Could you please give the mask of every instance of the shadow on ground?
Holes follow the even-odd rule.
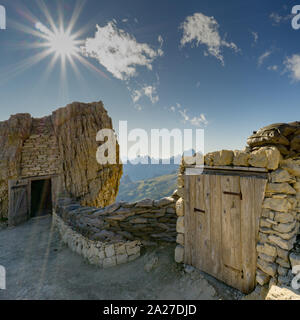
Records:
[[[0,231],[0,264],[6,268],[7,276],[7,289],[0,291],[0,299],[66,299],[70,300],[85,299],[109,300],[116,299],[173,299],[177,300],[204,299],[214,300],[223,299],[241,299],[241,294],[211,277],[196,270],[190,269],[186,272],[174,262],[174,245],[167,244],[151,250],[147,249],[140,258],[127,264],[108,269],[100,269],[87,263],[82,257],[70,251],[60,240],[58,233],[51,226],[51,216],[33,219],[23,225],[13,228],[7,228]]]

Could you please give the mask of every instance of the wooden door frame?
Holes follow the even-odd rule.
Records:
[[[55,183],[60,176],[56,174],[54,175],[35,176],[31,177],[23,177],[18,179],[14,179],[8,180],[8,196],[9,202],[8,207],[8,220],[11,210],[11,191],[13,187],[21,186],[19,187],[26,186],[27,188],[27,208],[28,206],[27,220],[29,220],[31,216],[31,189],[32,189],[31,185],[33,181],[46,180],[51,180],[51,191],[52,207],[54,207],[56,202],[56,196]]]

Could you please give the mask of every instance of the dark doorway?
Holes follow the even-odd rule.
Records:
[[[51,183],[51,179],[46,179],[48,180],[36,180],[31,182],[31,217],[35,217],[47,215],[52,213],[52,200]]]

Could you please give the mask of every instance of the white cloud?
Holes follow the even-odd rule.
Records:
[[[175,112],[177,111],[180,115],[181,116],[184,123],[189,123],[194,126],[198,127],[207,125],[208,123],[208,122],[204,114],[200,114],[200,116],[196,117],[192,117],[188,115],[188,111],[187,109],[182,107],[178,102],[176,105],[176,106],[177,107],[173,106],[170,107],[170,111]]]
[[[251,33],[254,39],[254,44],[256,44],[258,40],[259,37],[257,32],[252,31]]]
[[[147,44],[137,42],[134,36],[121,29],[118,29],[115,21],[110,21],[106,26],[102,27],[98,25],[96,26],[97,30],[94,37],[86,39],[85,44],[82,48],[82,51],[85,56],[95,58],[102,65],[115,77],[122,80],[127,80],[137,75],[136,67],[142,66],[152,70],[152,62],[158,57],[163,55],[163,51],[160,48],[156,50],[152,48]]]
[[[272,25],[278,25],[282,23],[292,19],[293,15],[289,14],[289,15],[282,16],[277,13],[273,12],[272,12],[269,17],[272,21]]]
[[[258,66],[261,66],[264,62],[272,53],[272,51],[267,51],[261,55],[258,59]]]
[[[290,72],[290,77],[295,81],[300,81],[300,55],[295,54],[290,57],[287,57],[284,63],[286,67],[286,71],[289,72]]]
[[[269,66],[267,69],[271,71],[277,71],[278,70],[278,66],[276,65],[271,65],[273,66]]]
[[[206,16],[201,13],[196,13],[193,15],[187,17],[180,27],[183,31],[183,36],[181,40],[181,45],[184,46],[188,43],[195,41],[197,47],[201,44],[206,45],[207,49],[205,52],[206,55],[210,54],[219,60],[224,66],[224,59],[220,49],[223,47],[227,47],[235,51],[239,51],[238,47],[232,42],[228,42],[224,39],[222,39],[219,33],[219,25],[215,18]]]
[[[143,87],[139,90],[137,90],[137,89],[132,92],[132,99],[134,103],[138,102],[142,97],[143,96],[145,96],[149,98],[153,104],[158,102],[159,100],[159,98],[157,94],[157,90],[155,86],[149,86],[151,85]]]

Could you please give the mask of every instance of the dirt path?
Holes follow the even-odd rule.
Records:
[[[242,297],[239,293],[207,275],[192,269],[187,269],[186,272],[174,262],[173,256],[174,250],[174,245],[165,245],[152,250],[148,250],[137,260],[127,264],[104,270],[88,264],[78,255],[72,252],[62,244],[56,231],[51,228],[51,217],[45,217],[41,219],[35,219],[15,228],[8,228],[0,231],[0,264],[6,268],[7,276],[7,290],[0,290],[0,299],[118,299],[178,299],[182,300],[191,299],[236,299]]]

